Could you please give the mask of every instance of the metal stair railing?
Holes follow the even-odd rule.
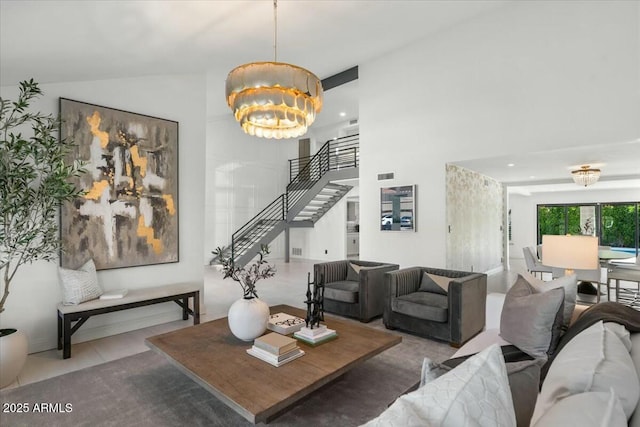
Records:
[[[286,218],[285,206],[286,206],[285,200],[286,194],[282,194],[273,201],[260,212],[240,228],[232,235],[231,252],[231,257],[234,261],[248,251],[259,238],[268,232],[278,223]]]
[[[328,172],[334,170],[357,167],[359,163],[359,135],[354,135],[326,142],[314,156],[291,160],[289,161],[290,177],[296,175],[287,186],[287,192],[279,196],[259,213],[242,226],[232,235],[231,250],[231,257],[234,262],[246,253],[258,241],[281,222],[286,220],[289,207],[293,205],[303,197],[306,191],[310,188]]]
[[[292,206],[304,196],[305,191],[323,177],[327,172],[346,168],[357,167],[359,163],[359,135],[354,135],[326,142],[315,155],[311,157],[290,182],[287,187],[287,205],[286,210],[289,211]],[[290,161],[290,175],[300,166],[301,160],[296,161]],[[308,158],[303,158],[302,161],[306,160]]]

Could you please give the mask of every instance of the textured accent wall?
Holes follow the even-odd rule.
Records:
[[[503,254],[503,218],[503,188],[500,182],[470,170],[449,163],[446,167],[446,215],[447,219],[446,262],[448,268],[460,270],[484,272],[500,267]]]

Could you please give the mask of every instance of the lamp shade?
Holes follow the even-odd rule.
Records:
[[[543,235],[542,240],[543,250],[542,252],[543,256],[542,263],[547,266],[568,269],[595,269],[599,267],[598,246],[598,238],[594,236],[550,235]]]

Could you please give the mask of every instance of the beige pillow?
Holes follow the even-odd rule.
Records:
[[[538,398],[532,419],[532,423],[536,422],[557,403],[561,400],[576,394],[594,391],[601,392],[608,392],[611,387],[619,399],[627,419],[632,415],[640,397],[640,386],[637,373],[628,350],[615,333],[606,328],[601,320],[580,333],[565,345],[555,358],[549,369]]]
[[[564,292],[562,288],[553,289],[543,293],[539,293],[519,274],[516,282],[507,293],[501,314],[500,329],[500,336],[534,358],[546,358],[548,354],[554,351],[560,338],[563,318],[563,310]]]

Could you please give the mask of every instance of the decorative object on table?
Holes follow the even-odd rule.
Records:
[[[68,157],[73,151],[74,143],[71,139],[57,138],[61,122],[52,115],[29,111],[32,100],[43,94],[38,84],[33,79],[20,82],[18,99],[14,101],[0,98],[0,178],[0,205],[2,213],[0,217],[0,273],[3,277],[2,296],[0,300],[0,314],[4,311],[11,283],[20,266],[39,260],[51,261],[57,257],[60,246],[58,231],[58,214],[61,203],[73,200],[83,193],[69,180],[80,176],[84,171],[82,163],[77,161],[66,163]],[[13,383],[24,364],[27,353],[27,339],[23,332],[12,328],[0,329],[0,388]]]
[[[326,325],[321,325],[313,329],[305,327],[301,328],[301,331],[295,332],[293,336],[297,339],[306,343],[312,346],[318,345],[337,338],[339,336],[335,330],[327,328]]]
[[[229,310],[228,317],[229,326],[233,334],[238,338],[245,341],[250,341],[262,335],[267,328],[270,313],[268,305],[259,299],[255,286],[258,280],[273,277],[277,270],[264,259],[270,253],[268,245],[261,245],[257,260],[248,267],[239,267],[235,265],[229,251],[220,247],[213,251],[222,267],[224,279],[231,278],[242,286],[243,297],[232,304]]]
[[[319,321],[324,320],[323,300],[324,302],[324,291],[323,278],[321,274],[317,281],[311,281],[310,276],[308,272],[307,299],[305,302],[307,305],[307,313],[305,321],[305,326],[298,331],[294,333],[294,337],[311,345],[316,345],[338,337],[335,330],[329,329],[325,325],[321,325]]]
[[[580,167],[580,169],[572,171],[572,177],[575,183],[585,187],[592,184],[596,183],[599,179],[601,173],[600,169],[591,168],[590,165],[585,165]]]
[[[307,313],[305,321],[305,327],[311,329],[315,326],[317,327],[320,325],[320,321],[324,319],[323,301],[324,299],[324,287],[322,278],[317,282],[310,280],[310,273],[308,273],[308,280],[306,296],[307,298],[305,302],[307,306]]]
[[[295,339],[273,332],[272,332],[259,337],[254,340],[254,346],[275,355],[281,355],[297,348],[297,342]]]
[[[381,216],[380,230],[385,231],[416,231],[416,226],[415,222],[416,216],[416,185],[405,185],[407,186],[386,187],[380,189],[380,218]]]
[[[61,237],[69,250],[62,255],[61,265],[66,268],[76,268],[85,261],[88,252],[93,259],[98,270],[125,267],[178,262],[178,122],[60,98],[60,112],[63,122],[61,129],[62,138],[72,137],[78,144],[73,157],[85,161],[89,173],[74,178],[73,183],[87,192],[81,198],[64,204],[61,211]]]
[[[273,0],[274,16],[274,61],[249,63],[237,67],[230,72],[226,80],[226,100],[245,133],[259,137],[280,139],[297,137],[306,133],[309,126],[314,122],[316,115],[322,108],[323,89],[320,79],[309,71],[297,66],[277,61],[277,0]]]
[[[280,334],[287,335],[299,331],[305,324],[305,319],[284,313],[278,313],[270,315],[268,325],[268,329]]]
[[[271,364],[276,367],[298,358],[306,353],[298,347],[296,340],[280,334],[273,332],[254,339],[254,347],[247,349],[247,353]]]

